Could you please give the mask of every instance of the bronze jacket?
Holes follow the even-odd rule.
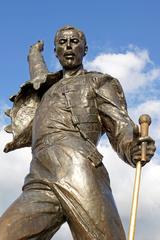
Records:
[[[132,165],[130,154],[130,144],[133,139],[133,133],[135,124],[132,121],[128,116],[126,103],[122,88],[118,80],[109,75],[95,72],[86,72],[81,79],[73,84],[65,85],[63,89],[67,104],[71,111],[73,124],[78,128],[81,134],[86,140],[91,141],[95,146],[103,133],[106,133],[113,148],[124,161]],[[12,124],[6,128],[6,132],[12,132],[14,137],[13,141],[5,146],[5,151],[7,152],[19,148],[27,146],[31,146],[32,136],[31,127],[32,129],[32,122],[34,118],[35,112],[43,94],[56,82],[62,78],[62,72],[52,73],[46,75],[45,81],[41,82],[38,87],[34,84],[31,81],[22,86],[20,92],[11,99],[14,103],[13,108],[6,113],[12,118]],[[21,117],[23,112],[23,118]]]
[[[124,161],[132,165],[130,157],[130,144],[133,139],[133,133],[135,125],[128,115],[126,101],[120,84],[118,80],[114,78],[109,75],[95,72],[87,72],[76,81],[70,85],[65,85],[63,90],[68,104],[72,114],[72,120],[74,125],[77,126],[82,136],[90,141],[96,146],[98,142],[103,133],[106,133],[113,148]]]

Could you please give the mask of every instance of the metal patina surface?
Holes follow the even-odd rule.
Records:
[[[4,151],[8,152],[26,146],[32,146],[32,159],[29,173],[26,177],[21,195],[0,218],[0,240],[20,240],[24,239],[41,240],[49,240],[63,223],[67,221],[75,240],[126,240],[125,235],[119,215],[113,199],[108,173],[102,162],[103,157],[97,150],[97,144],[103,134],[107,135],[112,146],[122,160],[134,167],[140,156],[140,143],[136,126],[128,115],[126,103],[122,88],[118,80],[109,75],[96,72],[87,72],[83,67],[82,61],[87,52],[87,43],[84,33],[74,27],[66,26],[57,32],[55,38],[55,53],[62,67],[61,71],[54,73],[49,73],[41,53],[43,49],[43,42],[39,41],[30,48],[28,57],[31,80],[22,85],[19,92],[11,98],[14,107],[5,113],[11,117],[11,125],[5,128],[7,132],[13,133],[13,141],[7,144]],[[154,142],[150,141],[147,154],[147,160],[151,158],[155,149]]]

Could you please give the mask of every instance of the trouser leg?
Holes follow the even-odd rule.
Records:
[[[59,229],[61,225],[64,221],[64,218],[61,207],[58,200],[52,191],[44,190],[37,190],[28,190],[23,192],[20,197],[16,200],[0,218],[0,240],[29,240],[27,239],[35,240],[47,240],[51,239],[55,232]]]
[[[76,240],[126,240],[125,234],[123,228],[112,194],[109,183],[107,172],[103,166],[96,168],[92,167],[88,167],[87,172],[82,170],[78,168],[80,168],[79,164],[77,170],[75,165],[73,173],[76,173],[72,175],[72,185],[67,178],[58,183],[54,186],[54,190],[59,199],[66,214],[68,223],[72,232],[73,238]],[[79,169],[81,170],[81,177],[77,173]],[[87,167],[87,163],[85,169],[85,171]]]
[[[126,239],[122,224],[115,206],[112,202],[108,203],[108,205],[109,209],[106,209],[106,215],[102,215],[101,219],[98,215],[96,219],[91,219],[88,213],[84,213],[84,212],[77,208],[73,213],[70,213],[70,218],[68,222],[69,225],[71,230],[72,234],[74,240],[126,240]],[[96,220],[100,220],[98,224],[96,224]],[[94,208],[97,208],[97,205],[95,205]],[[76,219],[76,214],[79,215]],[[102,213],[103,211],[103,205],[102,207]]]

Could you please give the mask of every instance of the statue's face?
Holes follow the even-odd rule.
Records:
[[[60,64],[66,69],[73,69],[81,65],[82,63],[83,58],[85,54],[86,48],[84,40],[82,38],[78,32],[78,31],[70,29],[69,30],[65,30],[59,33],[56,40],[56,44],[55,49],[56,55],[59,60]]]

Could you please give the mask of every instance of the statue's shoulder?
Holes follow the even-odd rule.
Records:
[[[110,75],[105,73],[106,74],[99,72],[93,71],[87,73],[91,80],[90,82],[95,91],[97,95],[101,97],[107,101],[120,108],[127,109],[127,105],[124,93],[121,85],[119,80]]]
[[[89,78],[92,79],[92,84],[95,85],[96,88],[103,87],[101,86],[106,85],[115,84],[120,85],[119,81],[115,78],[112,76],[108,74],[96,71],[89,71],[86,73]]]
[[[102,77],[104,74],[102,72],[94,71],[86,71],[85,73],[87,74],[85,75],[91,78],[98,78],[98,79]]]
[[[13,104],[12,108],[7,110],[5,113],[7,116],[11,118],[11,124],[5,127],[5,131],[13,134],[13,140],[5,146],[4,152],[8,152],[19,148],[31,146],[32,138],[32,124],[35,114],[35,113],[43,95],[52,85],[61,79],[62,75],[62,71],[58,71],[60,72],[53,73],[49,73],[45,74],[39,78],[25,82],[23,85],[21,85],[20,89],[17,94],[14,95],[10,97],[10,100]]]

